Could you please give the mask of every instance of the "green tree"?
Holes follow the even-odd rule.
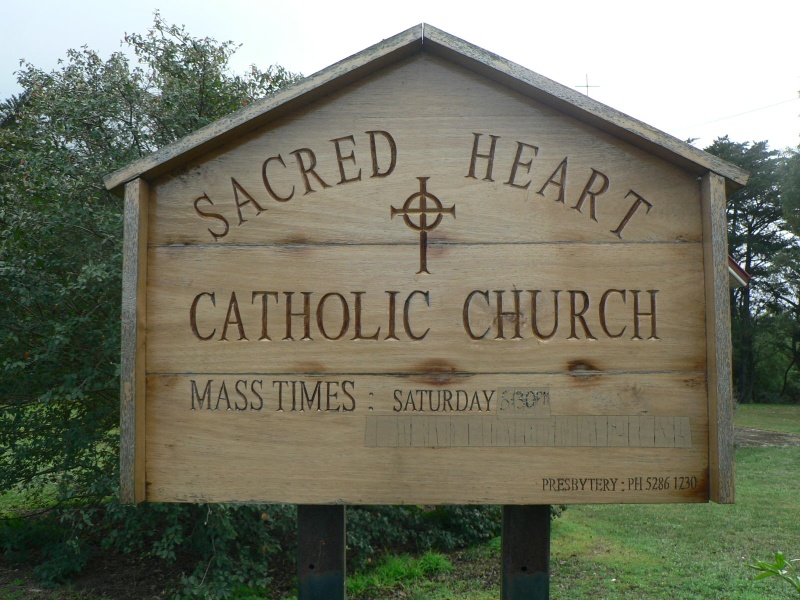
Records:
[[[788,231],[784,233],[785,247],[773,258],[774,272],[766,283],[770,293],[772,301],[770,308],[781,316],[783,334],[779,343],[783,361],[783,374],[780,397],[800,403],[800,154],[796,151],[786,151],[779,176],[781,191],[781,203],[783,215]]]
[[[790,150],[785,153],[783,167],[780,174],[780,178],[782,191],[781,200],[784,217],[790,229],[796,236],[800,236],[800,151],[794,150]]]
[[[773,259],[788,243],[781,202],[780,174],[783,167],[783,159],[780,153],[768,149],[767,142],[747,143],[732,142],[727,136],[718,139],[706,150],[748,171],[750,175],[747,185],[730,195],[727,206],[729,253],[753,278],[749,287],[734,289],[731,294],[732,332],[734,354],[734,382],[738,400],[745,403],[754,401],[757,389],[762,388],[765,372],[759,369],[759,362],[765,355],[757,351],[760,321],[766,314],[770,293],[767,283],[775,272],[776,268]]]
[[[53,542],[62,544],[42,576],[55,580],[86,560],[79,530],[92,518],[91,507],[101,506],[118,491],[118,385],[121,248],[121,200],[108,193],[102,183],[103,176],[253,101],[294,82],[298,76],[276,66],[263,71],[253,67],[244,76],[233,74],[228,67],[236,45],[191,36],[182,28],[168,24],[156,13],[153,28],[145,35],[127,35],[124,40],[137,59],[135,65],[125,53],[116,53],[104,60],[90,49],[71,50],[55,71],[47,72],[25,63],[17,79],[24,92],[0,104],[0,386],[0,489],[24,494],[30,504],[57,514],[73,528]],[[220,544],[237,511],[211,519],[219,525],[209,545]],[[176,508],[173,517],[193,512]]]

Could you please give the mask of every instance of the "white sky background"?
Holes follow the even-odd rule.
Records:
[[[4,0],[0,15],[0,99],[20,92],[14,74],[22,58],[45,70],[55,69],[68,48],[88,46],[105,58],[118,49],[125,33],[147,33],[157,7],[168,23],[183,24],[191,35],[244,44],[234,57],[233,70],[243,72],[250,63],[263,68],[275,63],[306,76],[423,21],[570,87],[578,87],[589,76],[589,94],[595,99],[681,139],[699,138],[694,144],[702,148],[724,134],[739,142],[768,140],[772,149],[783,149],[800,145],[800,36],[800,0],[726,0],[596,1],[535,0],[475,2],[460,0],[451,3],[411,0],[374,1],[261,0],[118,0],[41,0],[35,3],[35,15],[27,3]]]

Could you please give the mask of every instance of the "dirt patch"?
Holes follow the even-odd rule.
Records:
[[[782,446],[800,446],[800,435],[758,429],[739,427],[735,427],[735,443],[736,447],[759,447]]]
[[[112,598],[116,600],[164,600],[171,596],[170,591],[178,579],[180,572],[174,565],[166,565],[160,560],[138,561],[128,556],[99,550],[86,567],[69,584],[50,589],[44,588],[35,580],[32,569],[29,565],[12,565],[0,560],[0,598],[11,598],[15,600],[89,600],[97,598]]]

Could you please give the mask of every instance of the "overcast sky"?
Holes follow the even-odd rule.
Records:
[[[29,4],[6,1],[0,21],[0,98],[20,92],[14,74],[21,58],[50,71],[69,48],[88,46],[106,57],[118,49],[125,33],[146,33],[157,6],[167,22],[185,25],[190,34],[242,43],[232,66],[240,72],[253,63],[263,68],[273,63],[308,75],[423,21],[570,87],[584,84],[588,75],[591,97],[681,139],[699,138],[695,144],[702,148],[726,133],[735,141],[768,140],[772,149],[795,148],[800,144],[800,41],[798,34],[799,0],[763,0],[754,3],[737,0],[672,0],[665,2],[598,0],[591,2],[561,0],[539,1],[444,2],[411,0],[387,2],[353,0],[346,2],[251,0],[117,0],[39,0],[33,17]]]

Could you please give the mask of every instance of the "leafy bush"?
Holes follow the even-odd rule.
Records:
[[[485,541],[500,534],[501,512],[499,506],[439,506],[429,509],[418,506],[365,506],[361,507],[347,507],[347,533],[348,565],[350,569],[362,567],[377,555],[383,555],[388,549],[415,552],[433,549],[445,551]]]
[[[100,538],[113,547],[192,563],[184,585],[210,588],[224,577],[263,582],[267,562],[276,552],[282,515],[265,526],[260,507],[214,507],[154,506],[128,510],[111,502],[118,490],[119,402],[119,323],[121,292],[122,201],[105,190],[103,176],[181,137],[295,81],[298,77],[277,66],[262,72],[253,66],[244,77],[230,73],[228,63],[237,46],[207,38],[193,38],[182,28],[165,23],[156,12],[154,25],[146,35],[127,35],[124,42],[138,59],[134,66],[123,53],[113,53],[106,61],[89,49],[70,50],[56,71],[45,72],[25,62],[17,77],[23,93],[0,103],[0,296],[0,488],[29,499],[29,519],[3,524],[3,551],[8,559],[32,561],[42,582],[59,583],[83,567]]]

